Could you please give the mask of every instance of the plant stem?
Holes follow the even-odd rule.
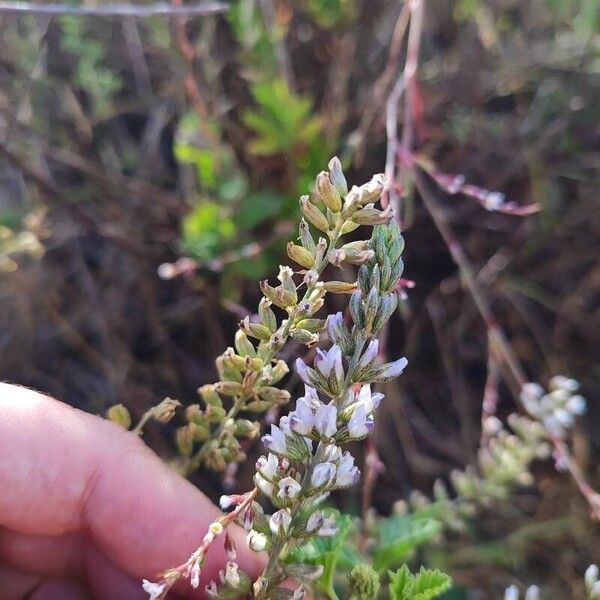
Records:
[[[209,439],[205,441],[192,457],[188,461],[183,470],[184,474],[188,476],[200,467],[208,451],[210,443],[219,437],[223,430],[224,424],[228,419],[235,418],[239,412],[243,410],[247,399],[239,397],[234,403],[228,412],[225,418],[214,431]],[[305,293],[285,322],[279,333],[284,343],[287,341],[297,313],[297,307],[307,300],[316,287],[316,284],[308,285]],[[340,221],[334,229],[330,237],[327,250],[319,265],[315,265],[314,269],[320,276],[328,263],[328,255],[336,246],[340,238],[340,232],[345,222]],[[262,357],[264,364],[268,364],[273,360],[277,353],[277,349],[274,348],[267,351]]]

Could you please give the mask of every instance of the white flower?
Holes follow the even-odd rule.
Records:
[[[311,476],[311,483],[313,487],[318,488],[324,487],[333,481],[336,473],[336,468],[334,464],[330,462],[324,462],[319,464],[315,467]]]
[[[573,395],[568,401],[566,407],[571,413],[581,415],[586,412],[586,401],[584,397],[580,395]]]
[[[316,408],[320,403],[319,398],[317,392],[314,388],[310,386],[305,384],[304,388],[305,388],[304,396],[298,399],[305,400],[312,408]]]
[[[354,464],[354,460],[352,456],[349,452],[345,452],[337,465],[336,480],[335,482],[338,487],[349,487],[357,483],[360,476],[360,471]]]
[[[340,346],[335,344],[325,353],[318,349],[317,350],[317,356],[315,357],[314,364],[315,368],[326,378],[333,372],[337,380],[340,381],[343,379],[344,373],[342,361],[342,354]]]
[[[302,488],[300,484],[292,477],[289,476],[284,478],[279,481],[279,491],[277,495],[280,499],[291,498],[295,498],[300,492]]]
[[[518,588],[514,585],[512,585],[505,589],[504,598],[504,600],[518,600],[519,598],[519,593]]]
[[[271,517],[269,523],[270,528],[273,535],[278,535],[280,532],[287,533],[292,519],[289,509],[284,508],[274,513]]]
[[[539,600],[540,596],[540,590],[538,586],[534,585],[527,587],[526,593],[525,600]]]
[[[342,452],[340,448],[333,444],[331,444],[326,447],[325,451],[324,456],[327,460],[331,462],[336,463],[340,460],[342,456]]]
[[[313,411],[310,406],[308,401],[304,398],[299,398],[296,405],[296,409],[289,415],[290,419],[290,428],[295,432],[301,435],[308,435],[312,430],[314,426],[315,418]]]
[[[267,538],[265,535],[254,530],[250,530],[247,536],[247,541],[248,547],[252,550],[256,552],[261,552],[266,548],[267,542]]]
[[[278,469],[279,463],[278,457],[271,453],[269,453],[268,457],[262,456],[257,460],[256,467],[264,477],[268,479],[272,479],[276,474]]]
[[[327,405],[321,405],[317,410],[315,416],[315,426],[317,430],[323,437],[330,438],[337,432],[337,409],[332,403]]]
[[[364,437],[368,435],[372,422],[368,420],[368,416],[364,405],[359,404],[354,411],[348,423],[348,431],[351,437],[356,439]]]
[[[600,573],[598,566],[592,563],[586,570],[584,575],[584,579],[586,587],[589,591],[597,581]]]
[[[361,387],[359,394],[357,396],[357,402],[363,404],[368,414],[374,412],[379,406],[381,401],[384,397],[384,394],[380,393],[372,393],[370,384],[366,384]]]
[[[167,582],[154,583],[144,579],[142,583],[143,588],[149,595],[149,600],[157,600],[161,599],[163,595],[167,590]]]
[[[285,454],[287,448],[286,441],[285,433],[276,425],[271,425],[271,434],[263,436],[262,441],[266,448],[278,454]]]
[[[311,370],[301,358],[297,358],[295,363],[296,371],[301,380],[307,385],[312,385],[311,374]]]
[[[236,504],[236,496],[230,495],[222,495],[220,498],[219,502],[220,508],[224,511]]]
[[[579,388],[579,382],[574,379],[566,377],[567,376],[558,375],[551,378],[549,382],[549,387],[552,389],[561,388],[573,392],[577,391]]]
[[[403,357],[399,359],[390,363],[387,363],[382,371],[378,376],[378,379],[381,380],[394,378],[401,374],[408,363],[407,359]]]
[[[365,351],[358,362],[357,369],[361,370],[365,368],[375,361],[378,355],[379,351],[379,339],[375,339],[370,341]]]
[[[336,535],[338,531],[336,524],[335,518],[333,516],[329,516],[324,519],[323,523],[317,532],[317,535],[324,537],[330,537]]]
[[[324,519],[324,514],[320,511],[315,511],[309,518],[307,522],[306,529],[308,533],[313,533],[317,531],[323,525]]]
[[[273,493],[273,485],[262,477],[260,473],[256,473],[254,477],[254,481],[256,485],[261,491],[265,495],[271,497]]]

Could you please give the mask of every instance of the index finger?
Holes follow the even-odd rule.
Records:
[[[133,576],[154,578],[156,573],[185,561],[201,540],[207,526],[221,514],[200,491],[171,470],[135,436],[111,423],[24,388],[0,383],[0,525],[19,532],[37,535],[60,535],[72,532],[86,533],[116,563]],[[236,527],[230,533],[236,543],[240,567],[254,576],[261,570],[261,557],[247,549],[242,530]],[[203,579],[211,580],[227,560],[221,543],[216,542],[208,555]]]

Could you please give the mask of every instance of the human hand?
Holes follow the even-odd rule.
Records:
[[[91,598],[118,600],[131,600],[148,598],[141,588],[141,578],[156,579],[157,572],[184,562],[201,541],[207,527],[221,513],[199,490],[173,472],[135,436],[109,422],[24,388],[0,383],[0,600],[75,600]],[[262,559],[247,549],[243,531],[236,527],[229,532],[236,543],[240,567],[251,575],[259,574]],[[227,560],[221,543],[216,542],[208,554],[202,578],[205,584],[215,577]],[[202,598],[202,593],[184,588],[179,592],[183,598]]]

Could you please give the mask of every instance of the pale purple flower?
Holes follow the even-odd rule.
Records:
[[[401,374],[408,363],[407,359],[404,357],[385,365],[383,366],[385,367],[378,377],[382,379],[389,379],[394,378]]]
[[[304,389],[304,396],[300,397],[299,400],[303,400],[307,402],[311,407],[316,408],[320,403],[320,401],[317,392],[314,388],[310,386],[305,384]]]
[[[354,464],[354,460],[352,456],[349,452],[345,452],[339,462],[338,462],[335,482],[338,487],[349,487],[357,483],[360,477],[360,471]]]
[[[333,516],[329,516],[324,519],[323,523],[317,532],[317,535],[324,537],[330,537],[336,535],[338,531],[336,524],[335,518]]]
[[[360,391],[357,396],[357,401],[365,407],[366,412],[370,414],[375,411],[378,407],[381,401],[384,397],[384,394],[376,392],[372,394],[370,384],[366,384],[361,387]]]
[[[332,403],[327,405],[321,405],[316,412],[315,417],[315,426],[317,430],[323,437],[330,438],[337,432],[337,409]]]
[[[307,522],[306,529],[308,533],[313,533],[317,531],[323,525],[324,519],[324,514],[320,511],[315,511],[309,518]]]
[[[342,361],[342,354],[340,346],[335,344],[325,353],[318,349],[317,350],[317,356],[315,357],[314,364],[315,368],[326,378],[333,372],[337,380],[340,381],[344,378],[344,373]]]
[[[277,425],[271,425],[271,434],[263,436],[262,440],[265,447],[269,450],[278,454],[284,454],[286,451],[286,437],[284,432]]]
[[[310,376],[310,368],[306,364],[301,358],[297,358],[295,363],[296,371],[300,379],[307,385],[311,385],[312,383]]]
[[[314,488],[321,488],[332,482],[336,474],[336,468],[334,464],[330,462],[324,462],[316,465],[311,476],[311,483]]]
[[[278,458],[273,454],[269,452],[268,458],[264,456],[259,457],[256,463],[256,468],[264,477],[268,479],[272,479],[276,475],[279,464]]]
[[[332,444],[327,446],[324,455],[327,460],[331,462],[336,463],[341,459],[342,455],[342,450],[337,446]]]
[[[329,315],[326,325],[327,330],[328,334],[330,340],[334,340],[336,336],[336,330],[344,325],[344,321],[342,312],[340,311],[335,314]]]
[[[300,484],[292,477],[289,476],[284,478],[279,481],[279,491],[277,495],[280,499],[295,498],[300,492],[302,488]]]
[[[308,401],[304,398],[298,398],[296,405],[296,409],[289,415],[290,421],[289,421],[291,430],[301,435],[308,435],[313,429],[315,421],[315,416],[311,407],[310,406]]]
[[[271,517],[269,523],[270,529],[273,535],[277,535],[281,532],[287,533],[289,529],[291,522],[292,518],[289,509],[284,508],[274,513]]]
[[[361,438],[367,436],[370,430],[369,425],[368,416],[364,405],[358,404],[353,413],[348,423],[348,432],[352,438]]]
[[[379,352],[379,339],[374,339],[368,344],[367,348],[361,357],[358,364],[357,368],[362,369],[368,366],[376,359]]]

